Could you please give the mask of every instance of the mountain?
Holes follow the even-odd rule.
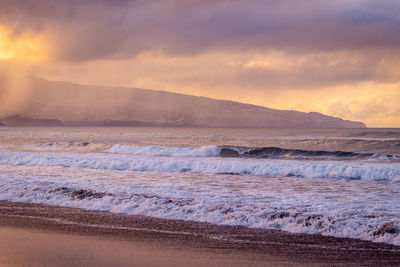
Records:
[[[362,128],[366,126],[362,123],[344,120],[314,112],[307,113],[289,110],[277,110],[255,105],[188,95],[152,90],[133,88],[79,85],[65,82],[55,82],[36,77],[32,77],[26,84],[27,88],[23,90],[25,98],[23,105],[19,103],[20,109],[10,115],[10,111],[0,109],[0,114],[7,114],[0,122],[8,126],[10,120],[16,125],[18,121],[33,124],[47,125],[118,126],[182,126],[205,127],[250,127],[321,128]],[[0,96],[5,95],[5,89],[0,88]]]

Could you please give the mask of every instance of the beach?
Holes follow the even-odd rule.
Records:
[[[316,235],[292,234],[283,231],[255,229],[235,226],[225,226],[186,221],[157,219],[143,216],[136,216],[44,205],[8,202],[4,201],[0,203],[0,265],[19,265],[28,262],[34,266],[46,264],[64,266],[75,264],[82,264],[95,266],[189,266],[308,266],[333,265],[394,266],[400,264],[400,247],[392,245],[352,239],[327,237]]]
[[[399,157],[400,131],[383,129],[351,130],[333,129],[328,130],[172,128],[98,128],[94,127],[68,128],[25,127],[21,128],[4,127],[0,131],[0,265],[64,266],[68,265],[93,266],[303,266],[317,265],[391,266],[400,264],[400,161]]]

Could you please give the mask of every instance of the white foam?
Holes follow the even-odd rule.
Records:
[[[289,176],[313,178],[337,178],[360,179],[375,181],[378,180],[400,180],[400,163],[388,163],[353,161],[323,161],[299,160],[255,159],[227,158],[209,157],[169,157],[98,153],[45,153],[23,152],[0,152],[0,164],[39,166],[57,166],[112,170],[143,171],[173,172],[178,173],[184,172],[210,174],[243,174],[255,176],[265,176],[282,177]]]
[[[271,229],[279,229],[295,233],[319,234],[332,236],[357,238],[400,245],[400,233],[376,234],[382,226],[389,223],[400,230],[400,204],[398,200],[400,193],[398,182],[389,182],[371,183],[370,181],[337,179],[333,180],[318,180],[307,178],[297,179],[292,177],[280,178],[271,178],[225,175],[203,175],[184,173],[137,172],[72,168],[0,165],[0,200],[32,203],[40,203],[136,215],[143,215],[161,218],[207,222],[216,224],[233,225]],[[91,190],[100,193],[104,193],[103,197],[74,198],[71,192],[78,189]]]
[[[220,148],[216,146],[211,146],[189,147],[176,147],[154,146],[130,146],[117,144],[110,148],[107,152],[116,153],[128,154],[139,155],[164,156],[178,156],[185,157],[183,156],[194,157],[213,157],[219,156]]]

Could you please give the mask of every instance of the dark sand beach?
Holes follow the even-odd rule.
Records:
[[[203,223],[159,219],[140,216],[134,216],[34,204],[0,202],[0,265],[11,266],[29,264],[36,266],[49,265],[53,266],[82,265],[91,266],[213,266],[305,266],[316,265],[391,266],[400,265],[400,247],[351,239],[326,237],[314,235],[290,234],[282,231],[251,229],[243,227],[221,226]]]

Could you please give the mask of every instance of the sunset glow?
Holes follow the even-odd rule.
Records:
[[[29,62],[38,62],[46,59],[46,49],[41,39],[24,35],[13,37],[8,29],[0,25],[0,60],[28,61]]]
[[[307,266],[311,265],[370,266],[400,266],[400,0],[96,0],[0,0],[0,266],[206,266]]]
[[[95,1],[82,5],[75,1],[56,4],[50,1],[31,3],[38,8],[29,8],[18,1],[6,1],[1,11],[7,19],[0,29],[0,70],[6,70],[10,62],[24,63],[29,74],[53,80],[95,85],[146,88],[244,102],[279,109],[293,109],[307,112],[314,111],[351,120],[361,121],[372,127],[400,127],[400,72],[399,68],[400,58],[399,20],[396,10],[400,10],[398,1],[385,1],[377,3],[372,1],[337,1],[326,5],[314,0],[302,1],[295,10],[286,8],[290,1],[255,1],[249,4],[239,0],[235,5],[227,1],[203,2],[173,0],[175,1],[157,1],[153,4],[119,1],[114,5]],[[154,18],[153,23],[147,23],[147,18]]]

